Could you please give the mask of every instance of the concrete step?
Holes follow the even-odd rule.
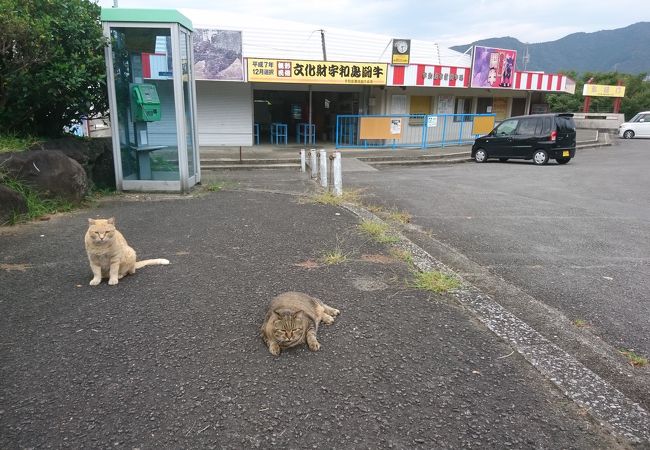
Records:
[[[445,164],[461,163],[468,162],[472,161],[468,154],[465,157],[451,158],[423,159],[399,159],[379,161],[367,161],[366,163],[374,167],[382,166],[397,165],[407,166],[410,165],[422,165]]]
[[[461,157],[469,156],[470,152],[456,152],[454,153],[435,155],[392,155],[370,156],[357,156],[358,160],[372,164],[376,162],[381,162],[385,161],[389,162],[394,161],[421,161],[425,163],[428,161],[438,161],[444,159],[455,159]]]
[[[300,168],[300,163],[284,163],[262,164],[205,164],[201,163],[201,171],[224,170],[245,170],[268,169]]]

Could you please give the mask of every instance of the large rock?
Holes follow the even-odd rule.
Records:
[[[32,145],[28,150],[38,150],[59,151],[76,161],[83,166],[89,179],[96,187],[103,188],[115,189],[115,174],[114,172],[112,142],[110,137],[98,138],[82,138],[74,136],[64,136],[66,137],[39,142]]]
[[[0,154],[0,166],[11,176],[23,182],[37,191],[47,198],[61,198],[76,203],[81,202],[88,192],[88,178],[84,169],[78,162],[59,151],[35,150],[25,152]]]
[[[22,214],[28,211],[25,198],[19,193],[5,185],[0,184],[0,225],[5,225],[10,221],[15,214]]]

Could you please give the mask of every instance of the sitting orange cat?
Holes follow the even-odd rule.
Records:
[[[108,278],[108,285],[116,285],[121,278],[128,273],[134,274],[135,270],[148,265],[165,265],[170,263],[167,259],[150,259],[136,262],[136,253],[128,244],[123,235],[116,229],[114,217],[108,219],[88,219],[89,226],[85,236],[85,246],[93,275],[90,285],[94,286],[99,284],[102,278]]]

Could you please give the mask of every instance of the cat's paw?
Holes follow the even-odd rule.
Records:
[[[332,324],[334,322],[334,318],[330,315],[326,314],[323,314],[322,318],[322,322],[328,325]]]
[[[340,314],[340,310],[332,308],[332,310],[330,314],[331,316],[335,316],[334,317],[339,315]]]
[[[108,282],[109,285],[117,285],[118,283],[118,279],[116,278],[110,278]]]
[[[319,342],[315,339],[311,340],[309,340],[308,345],[309,349],[314,352],[319,350],[321,346]]]
[[[101,281],[101,278],[93,278],[89,283],[89,285],[94,286],[99,285]]]
[[[278,344],[273,342],[269,346],[269,351],[272,355],[276,356],[280,355],[281,350]]]

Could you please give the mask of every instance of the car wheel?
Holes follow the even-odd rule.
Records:
[[[626,130],[623,134],[623,138],[628,139],[630,139],[634,137],[634,131],[630,130]]]
[[[474,156],[474,160],[478,163],[482,163],[487,161],[488,157],[487,153],[484,149],[480,148],[478,149],[477,149]]]
[[[508,160],[508,158],[499,158],[499,161],[502,162],[507,162]]]
[[[570,157],[566,157],[562,158],[557,158],[556,161],[559,164],[564,164],[568,163],[571,159]]]
[[[533,156],[533,160],[536,165],[543,165],[547,164],[549,158],[547,152],[544,150],[539,149],[541,150],[536,150]]]

